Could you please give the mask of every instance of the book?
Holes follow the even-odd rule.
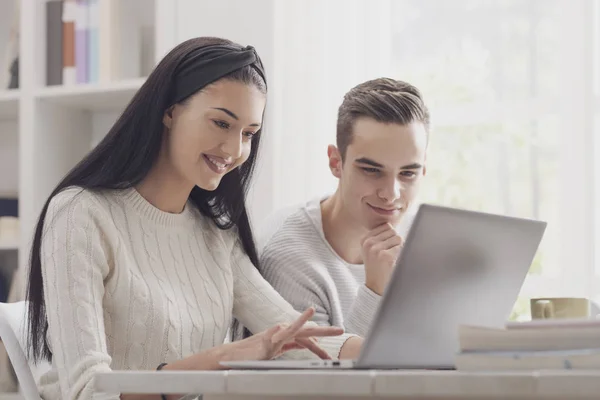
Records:
[[[3,276],[3,274],[0,274],[0,302],[7,302],[8,298],[9,286],[9,281],[8,277]],[[0,271],[2,271],[6,269],[1,263],[4,261],[0,259]]]
[[[75,29],[75,57],[76,79],[76,83],[88,83],[88,66],[89,50],[88,46],[89,26],[88,0],[76,0]]]
[[[468,371],[502,371],[537,370],[567,370],[600,369],[600,348],[594,349],[565,350],[557,351],[514,351],[492,352],[469,352],[458,354],[455,360],[455,366],[457,370]]]
[[[99,81],[99,67],[100,69],[99,60],[99,28],[100,20],[98,0],[88,0],[88,20],[89,24],[88,43],[88,82],[94,83]]]
[[[102,82],[110,82],[118,79],[118,55],[120,47],[119,41],[120,33],[119,27],[120,23],[119,3],[115,0],[98,0],[98,23],[99,39],[98,43],[99,55],[99,80]]]
[[[136,16],[136,3],[116,0],[98,0],[99,60],[99,79],[103,82],[108,82],[139,77],[141,73],[141,28]]]
[[[506,329],[521,329],[544,328],[548,329],[555,328],[588,327],[600,327],[600,319],[592,318],[558,318],[556,319],[539,319],[528,321],[516,322],[510,321],[505,324]]]
[[[138,14],[138,2],[115,0],[46,0],[46,85],[68,85],[88,83],[109,82],[140,77],[142,73],[142,59],[149,54],[142,52],[143,33],[152,37],[152,30],[145,32]]]
[[[62,24],[63,6],[63,0],[51,0],[46,3],[46,84],[49,86],[62,84],[63,76],[63,28]]]
[[[75,84],[77,80],[75,61],[75,21],[77,13],[77,4],[75,0],[64,0],[63,5],[62,23],[63,29],[63,80],[62,78],[63,85],[68,85]]]
[[[18,209],[19,211],[18,202],[18,198],[14,197],[15,198],[0,197],[0,217],[19,217]]]
[[[544,327],[534,327],[527,329],[511,329],[469,326],[464,325],[459,327],[458,335],[460,352],[486,351],[490,352],[505,351],[537,351],[560,350],[574,350],[596,348],[600,348],[600,326],[595,325],[585,326],[562,326],[558,328]]]

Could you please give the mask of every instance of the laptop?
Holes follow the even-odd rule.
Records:
[[[277,360],[222,362],[223,366],[237,369],[454,369],[454,358],[459,349],[458,327],[463,324],[489,326],[501,328],[505,326],[545,231],[547,222],[425,204],[421,204],[405,240],[404,246],[365,339],[358,360]]]

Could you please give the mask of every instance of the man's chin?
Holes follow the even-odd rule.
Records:
[[[392,217],[382,217],[384,216],[374,218],[372,217],[367,219],[365,226],[368,230],[372,230],[386,223],[390,223],[393,227],[399,225],[403,217],[404,213],[401,213],[400,215]]]

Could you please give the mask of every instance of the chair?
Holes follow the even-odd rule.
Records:
[[[27,303],[23,301],[12,303],[0,303],[0,338],[5,347],[7,353],[16,375],[20,387],[20,391],[26,400],[40,400],[40,395],[32,372],[32,368],[26,357],[25,347],[26,341],[25,328],[25,324],[27,312]]]

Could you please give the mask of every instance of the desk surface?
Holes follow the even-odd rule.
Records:
[[[327,396],[364,397],[376,396],[402,398],[474,398],[563,398],[567,399],[600,398],[600,370],[588,371],[488,372],[420,371],[217,371],[205,372],[169,371],[149,372],[117,371],[98,375],[96,385],[99,390],[106,392],[133,393],[199,393],[217,395],[242,395],[236,399],[252,395],[273,396],[318,396],[322,398]]]

